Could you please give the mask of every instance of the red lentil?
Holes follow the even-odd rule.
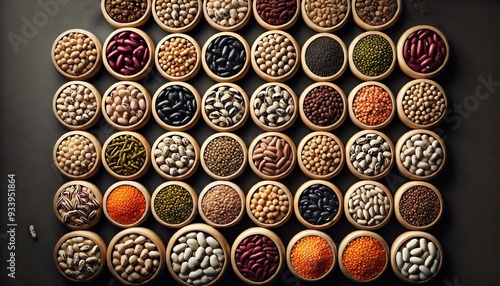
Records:
[[[146,201],[144,196],[140,190],[133,186],[129,185],[123,185],[118,187],[111,191],[107,198],[106,205],[107,211],[110,217],[115,221],[121,224],[127,225],[132,224],[138,221],[143,215],[145,211],[146,207]]]
[[[295,243],[291,251],[291,264],[294,270],[302,277],[308,279],[316,279],[325,275],[331,268],[334,261],[333,252],[330,246],[326,240],[318,236],[311,235],[304,237]]]
[[[362,236],[356,238],[349,242],[349,243],[344,250],[342,257],[342,262],[346,271],[355,279],[361,281],[366,281],[374,279],[377,276],[383,271],[386,264],[386,253],[382,244],[375,238],[367,236]]]
[[[391,115],[393,109],[391,97],[388,92],[381,87],[374,85],[367,85],[369,86],[362,87],[356,94],[353,100],[353,104],[352,108],[355,116],[359,121],[367,125],[374,126],[384,123]]]

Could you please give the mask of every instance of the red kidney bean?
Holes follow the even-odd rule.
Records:
[[[250,280],[258,282],[266,281],[275,273],[278,268],[279,261],[280,259],[277,247],[273,241],[266,236],[258,234],[250,236],[242,240],[242,242],[237,246],[235,258],[237,269],[243,276]]]
[[[433,72],[442,65],[447,54],[446,46],[445,42],[438,33],[429,29],[421,29],[410,34],[403,44],[403,57],[409,67],[416,72],[425,73]]]
[[[262,20],[268,24],[278,26],[283,25],[289,22],[293,17],[298,9],[298,5],[296,0],[256,0],[256,9]]]
[[[147,63],[149,54],[149,50],[145,39],[137,33],[128,31],[124,31],[114,36],[109,42],[106,48],[106,58],[111,69],[116,72],[125,75],[132,75],[137,73],[143,69]]]

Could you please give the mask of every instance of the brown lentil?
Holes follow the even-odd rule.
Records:
[[[100,102],[98,102],[96,96],[91,89],[82,84],[73,83],[65,86],[63,90],[57,95],[56,106],[57,114],[66,124],[74,126],[81,126],[92,120],[96,114]]]
[[[439,120],[443,115],[447,108],[445,96],[439,88],[430,83],[425,82],[421,82],[409,87],[403,98],[402,103],[404,113],[408,119],[417,124],[426,125],[431,124]]]
[[[122,176],[130,176],[140,171],[146,163],[148,159],[145,147],[139,139],[132,135],[127,134],[115,137],[110,141],[105,150],[105,160],[109,168],[115,173]]]
[[[307,170],[316,175],[327,175],[335,171],[341,163],[342,157],[342,151],[339,145],[334,138],[324,135],[317,135],[319,136],[314,136],[307,141],[301,153],[301,159],[303,164]]]
[[[142,18],[145,14],[147,10],[148,0],[106,0],[105,5],[105,9],[108,15],[115,21],[121,23],[130,23],[135,22]]]
[[[55,61],[59,68],[69,75],[74,76],[79,76],[88,73],[97,62],[99,56],[96,44],[88,35],[78,32],[71,32],[58,40],[57,44],[53,52]]]
[[[305,96],[303,107],[304,113],[309,121],[318,126],[329,126],[337,122],[341,117],[345,107],[342,97],[336,89],[330,86],[322,85],[314,88]]]
[[[179,185],[168,185],[161,190],[157,193],[154,202],[154,209],[158,217],[163,221],[168,224],[178,224],[182,223],[188,219],[191,215],[193,210],[194,204],[192,197],[188,190],[183,187]]]
[[[374,85],[367,85],[369,86],[362,87],[356,94],[353,100],[353,113],[358,120],[364,124],[374,126],[382,124],[389,119],[392,113],[393,109],[391,96],[384,88]]]
[[[233,188],[224,184],[219,184],[209,189],[202,198],[202,210],[207,219],[214,223],[214,224],[225,225],[230,223],[237,219],[241,212],[242,208],[242,201],[237,191]]]
[[[384,269],[386,264],[386,253],[382,244],[375,238],[368,236],[361,236],[350,241],[344,250],[342,257],[342,261],[347,272],[356,280],[363,281],[371,280],[378,276]]]
[[[399,208],[401,215],[406,222],[414,226],[419,227],[428,225],[435,221],[438,216],[441,209],[439,198],[433,190],[423,185],[418,185],[409,188],[401,197],[399,205]]]
[[[221,136],[215,138],[209,142],[204,151],[203,158],[207,168],[214,174],[218,176],[225,177],[230,176],[238,171],[244,163],[244,153],[243,148],[237,140],[228,136]]]
[[[277,33],[271,33],[259,39],[257,45],[256,44],[255,57],[256,63],[261,71],[266,74],[273,77],[283,76],[293,70],[294,66],[298,64],[297,59],[297,51],[292,40],[283,34]]]
[[[167,74],[173,77],[182,77],[193,71],[197,62],[197,56],[198,56],[195,45],[190,40],[180,36],[174,36],[166,40],[161,44],[158,55],[158,61],[163,71]]]
[[[250,209],[252,214],[259,222],[267,224],[272,224],[277,223],[284,219],[290,210],[289,207],[290,202],[288,197],[284,190],[275,185],[269,184],[261,186],[253,193],[252,198],[250,202]]]
[[[179,29],[189,25],[194,21],[201,7],[198,7],[198,1],[194,0],[156,0],[155,12],[159,20],[165,25],[171,28]]]
[[[245,0],[209,0],[205,3],[207,11],[207,14],[211,21],[223,27],[230,27],[234,26],[238,24],[244,20],[249,10],[249,1]]]
[[[101,211],[100,203],[93,191],[84,185],[74,184],[67,187],[61,191],[57,199],[56,205],[58,214],[62,219],[62,223],[72,226],[81,227],[90,224],[95,219],[99,219],[98,213]]]
[[[136,124],[146,116],[147,108],[147,104],[144,93],[137,87],[131,84],[119,84],[105,97],[105,111],[110,120],[116,124],[123,126],[128,126]]]
[[[91,171],[94,167],[97,161],[98,156],[96,148],[90,139],[83,135],[75,134],[67,137],[61,141],[57,148],[56,155],[56,160],[59,167],[65,172],[70,175],[77,176],[83,175]]]
[[[343,21],[348,15],[348,0],[305,0],[305,12],[308,18],[315,24],[321,27],[333,27],[337,25]]]
[[[306,279],[317,279],[323,277],[332,267],[334,260],[333,252],[328,242],[322,237],[314,235],[310,235],[304,237],[295,243],[291,251],[291,265],[296,272],[302,277]]]
[[[361,20],[367,24],[374,26],[378,26],[383,25],[387,23],[393,19],[395,15],[398,8],[397,0],[356,0],[354,6],[356,12]]]

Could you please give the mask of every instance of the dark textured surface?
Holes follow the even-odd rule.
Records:
[[[0,1],[1,64],[0,81],[0,119],[2,132],[0,137],[2,189],[0,197],[0,285],[71,285],[56,272],[52,257],[54,243],[69,230],[57,221],[51,206],[55,191],[67,180],[60,175],[52,163],[52,149],[55,142],[66,130],[53,116],[51,104],[54,93],[66,80],[55,71],[50,58],[50,48],[56,36],[71,28],[82,28],[91,31],[103,42],[113,30],[105,21],[101,13],[98,1],[33,0],[29,1]],[[404,2],[404,10],[396,25],[386,31],[395,42],[406,29],[418,24],[435,25],[446,35],[451,46],[450,64],[435,80],[442,85],[447,93],[450,107],[445,121],[434,130],[445,138],[449,157],[444,171],[433,182],[440,190],[444,199],[444,215],[439,224],[429,231],[439,239],[445,249],[443,269],[431,285],[494,285],[497,277],[500,232],[497,224],[500,177],[498,171],[499,153],[496,148],[500,118],[500,73],[498,52],[500,48],[499,22],[500,4],[496,1],[447,1],[413,0]],[[16,174],[16,279],[8,278],[6,267],[8,240],[6,234],[7,174]],[[274,230],[286,245],[293,235],[304,228],[294,216],[284,225]],[[326,230],[338,245],[343,238],[354,229],[343,216],[336,225]],[[101,235],[107,244],[119,230],[104,218],[91,230]],[[404,230],[393,217],[389,223],[378,231],[390,244]],[[341,173],[331,180],[344,193],[356,180],[345,166]],[[197,28],[189,33],[202,45],[215,31],[202,19]],[[288,32],[295,36],[301,46],[313,33],[300,19]],[[221,231],[230,243],[245,229],[254,225],[246,216],[238,225]],[[409,79],[397,68],[384,82],[396,93]],[[248,144],[261,132],[250,119],[243,128],[235,132]],[[175,230],[163,228],[151,215],[144,225],[159,234],[166,244]],[[103,69],[91,81],[101,93],[116,81]],[[140,131],[152,144],[164,131],[152,119]],[[307,179],[297,166],[292,174],[282,181],[294,192]],[[394,142],[408,129],[396,118],[383,130]],[[252,70],[239,83],[249,95],[263,82]],[[264,30],[252,19],[240,33],[246,38],[250,45]],[[160,85],[167,82],[154,70],[151,75],[140,81],[152,95]],[[351,19],[337,34],[347,44],[363,30],[356,27]],[[334,133],[345,143],[358,130],[348,118]],[[353,285],[342,274],[338,266],[329,277],[316,285]],[[285,131],[297,144],[310,130],[298,119],[292,128]],[[201,70],[190,82],[203,94],[214,82]],[[91,131],[102,143],[115,131],[102,119]],[[201,144],[213,131],[201,120],[189,131]],[[301,70],[288,83],[299,95],[311,82]],[[248,167],[235,182],[246,191],[259,180]],[[143,28],[156,44],[167,34],[151,19]],[[140,180],[151,192],[164,180],[152,169]],[[349,70],[336,83],[347,93],[360,82]],[[103,192],[115,181],[102,169],[91,179]],[[201,169],[188,181],[198,192],[212,180]],[[388,177],[381,180],[393,193],[404,181],[395,168]],[[273,285],[307,285],[295,279],[286,268]],[[93,285],[120,285],[106,269]],[[376,285],[401,285],[390,268]],[[241,284],[230,268],[221,285]],[[154,285],[168,285],[174,282],[166,270]],[[31,223],[37,228],[39,239],[33,242],[27,229]],[[38,3],[55,3],[47,12]],[[12,44],[13,37],[19,42],[16,46]],[[199,215],[195,221],[201,222]]]

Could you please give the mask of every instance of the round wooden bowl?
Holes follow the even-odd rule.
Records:
[[[324,180],[309,180],[304,183],[299,187],[294,195],[294,209],[295,215],[298,221],[303,225],[309,229],[322,230],[329,228],[335,224],[342,217],[343,211],[343,197],[342,193],[339,188],[332,183],[328,181]],[[336,196],[338,200],[338,207],[337,214],[329,221],[325,223],[321,224],[313,224],[309,222],[301,215],[300,210],[300,199],[303,192],[311,186],[316,184],[320,184],[332,190],[332,191]]]
[[[245,213],[245,195],[243,191],[239,186],[232,182],[228,181],[215,181],[208,184],[202,191],[199,196],[198,201],[198,205],[199,213],[204,222],[215,228],[228,228],[233,226],[237,224],[243,217]],[[240,209],[239,214],[235,219],[225,224],[217,223],[213,221],[209,218],[208,214],[204,212],[204,206],[205,195],[213,188],[220,185],[224,185],[234,190],[239,196],[241,205]]]
[[[107,190],[104,195],[103,202],[103,207],[104,213],[107,219],[114,225],[120,228],[127,228],[127,229],[141,225],[147,218],[149,214],[150,210],[150,195],[147,189],[141,184],[135,181],[118,181],[110,186]],[[108,211],[107,201],[110,194],[117,188],[121,186],[127,186],[125,185],[131,186],[137,189],[141,192],[144,197],[146,205],[143,213],[141,217],[136,222],[129,224],[123,224],[119,222],[112,218]]]
[[[442,170],[445,165],[447,157],[446,147],[442,138],[437,134],[429,130],[421,129],[414,129],[416,130],[411,130],[402,135],[398,140],[396,144],[395,151],[396,154],[395,159],[397,167],[401,174],[408,178],[412,180],[416,180],[427,181],[432,179],[436,177]],[[412,137],[419,134],[422,135],[432,136],[439,143],[437,148],[441,148],[443,153],[442,157],[442,161],[438,168],[430,174],[426,175],[425,174],[419,175],[415,173],[410,172],[410,170],[406,168],[401,160],[402,150],[405,145],[407,140],[411,140],[411,136]]]
[[[293,211],[293,196],[289,189],[283,184],[279,182],[275,181],[264,180],[259,182],[252,186],[252,187],[248,192],[246,196],[246,208],[247,214],[254,223],[258,226],[266,228],[276,228],[286,223],[291,216]],[[256,192],[259,192],[259,188],[267,186],[267,185],[271,185],[279,188],[283,190],[288,199],[288,204],[287,208],[288,208],[286,215],[280,220],[273,223],[267,223],[259,221],[252,212],[251,206],[253,197]]]
[[[108,247],[107,252],[107,262],[108,268],[112,275],[121,283],[125,285],[146,285],[152,282],[162,275],[163,271],[165,267],[166,257],[165,248],[164,244],[162,240],[156,233],[151,230],[147,228],[139,227],[132,227],[121,231],[114,236],[111,240]],[[114,254],[116,249],[116,245],[126,236],[132,236],[130,235],[143,236],[150,240],[156,247],[159,257],[159,265],[155,273],[148,279],[140,283],[134,283],[122,278],[120,274],[117,273],[113,264]]]
[[[96,233],[90,231],[82,230],[78,230],[76,231],[72,231],[65,234],[56,242],[53,253],[53,257],[55,265],[58,271],[63,277],[72,282],[77,283],[75,282],[82,283],[88,282],[99,276],[103,269],[106,264],[106,245],[103,239]],[[59,250],[65,250],[70,247],[66,241],[77,237],[81,237],[85,240],[89,240],[93,242],[97,247],[99,251],[101,260],[98,268],[96,272],[86,278],[80,279],[71,277],[61,268],[60,263],[66,263],[63,261],[59,261]],[[66,248],[62,247],[64,243],[67,245]]]
[[[341,19],[335,24],[328,23],[329,25],[317,23],[314,22],[314,19],[311,19],[307,12],[309,11],[309,5],[314,5],[315,1],[308,0],[301,1],[301,12],[302,18],[305,24],[310,28],[316,32],[321,33],[332,33],[338,30],[344,26],[347,22],[349,18],[351,7],[351,2],[348,0],[341,0],[346,7],[346,11],[343,12],[338,8],[333,11],[330,8],[330,13],[326,16],[333,18],[338,17],[344,15],[342,19]]]
[[[359,283],[369,283],[374,281],[381,277],[386,270],[389,264],[389,247],[383,237],[376,233],[371,231],[363,230],[358,230],[350,233],[342,240],[339,246],[338,251],[338,259],[339,267],[342,273],[349,279],[354,282]],[[378,275],[369,280],[359,280],[354,277],[349,273],[345,267],[343,260],[344,251],[352,241],[361,237],[371,237],[377,240],[382,246],[384,250],[386,258],[385,259],[385,263],[383,268]],[[365,267],[369,267],[374,265],[365,265]]]
[[[214,134],[213,134],[206,139],[203,144],[201,148],[201,154],[200,158],[202,167],[207,174],[212,178],[216,180],[224,180],[228,181],[236,178],[242,174],[245,169],[248,159],[248,150],[246,145],[244,141],[240,137],[235,134],[227,132],[219,132]],[[241,152],[243,155],[243,159],[242,163],[236,171],[232,173],[225,176],[219,173],[219,174],[210,168],[207,164],[205,157],[206,151],[209,144],[214,140],[221,137],[227,137],[237,141],[241,148]]]
[[[363,181],[359,181],[354,184],[349,188],[344,197],[344,212],[347,219],[352,225],[358,229],[365,230],[376,230],[382,227],[388,223],[392,215],[394,207],[394,202],[392,194],[387,187],[386,188],[383,184],[376,181],[370,181],[367,180]],[[360,188],[367,186],[368,185],[372,185],[379,188],[383,191],[385,196],[389,199],[389,209],[386,214],[382,221],[377,224],[370,225],[368,224],[364,225],[355,220],[349,210],[351,209],[351,204],[356,200],[352,197],[356,197],[355,192]],[[361,198],[359,200],[363,201]]]
[[[309,229],[301,231],[294,235],[288,244],[286,251],[286,260],[288,268],[292,274],[303,281],[308,282],[316,282],[325,279],[332,272],[336,265],[337,255],[337,248],[332,238],[327,234],[323,232],[318,230]],[[321,276],[317,278],[310,278],[302,276],[293,266],[291,257],[294,246],[301,240],[306,237],[318,237],[322,239],[327,242],[330,247],[332,254],[332,264],[328,270]]]
[[[315,131],[331,131],[339,127],[344,121],[347,115],[347,102],[346,95],[340,87],[335,84],[328,82],[317,82],[310,85],[304,90],[300,96],[299,101],[299,108],[300,116],[304,124],[309,128]],[[339,119],[335,122],[329,125],[322,125],[322,126],[315,124],[310,120],[305,113],[304,108],[304,103],[307,97],[309,97],[312,90],[315,88],[320,86],[324,86],[332,88],[336,90],[340,94],[342,101],[343,108],[342,113]]]
[[[71,230],[80,230],[89,229],[99,222],[102,215],[103,203],[103,199],[102,194],[97,186],[87,181],[76,180],[67,182],[60,187],[56,192],[53,199],[53,204],[52,204],[54,213],[59,221]],[[69,216],[65,215],[70,211],[76,210],[77,213],[79,208],[82,204],[81,202],[86,202],[84,201],[91,202],[96,207],[87,214],[85,213],[83,220],[81,214],[77,215],[81,216],[77,219],[81,220],[81,224],[75,220],[68,220]],[[73,186],[77,187],[86,187],[89,191],[89,197],[80,198],[80,192],[77,190],[70,192],[64,191],[68,188]],[[68,196],[73,196],[72,192],[76,192],[75,197],[76,197],[75,202],[69,201],[65,202]]]
[[[235,32],[242,29],[249,21],[252,15],[252,5],[251,0],[246,0],[247,4],[248,3],[246,12],[237,12],[240,13],[245,13],[244,17],[238,23],[230,24],[229,21],[230,17],[229,13],[223,17],[221,17],[226,24],[218,23],[214,20],[217,16],[209,14],[208,5],[209,1],[203,1],[203,14],[207,23],[213,28],[219,31],[224,32]],[[230,5],[232,11],[234,6]],[[227,10],[226,8],[226,12],[228,12]]]
[[[152,3],[152,1],[147,0],[143,1],[147,5],[144,14],[138,19],[134,21],[130,22],[121,22],[117,21],[111,17],[106,8],[106,4],[107,0],[102,0],[101,3],[101,10],[104,17],[106,21],[107,22],[114,28],[119,29],[117,28],[132,27],[139,27],[145,24],[149,19],[151,15]]]
[[[381,31],[389,28],[395,24],[397,20],[398,20],[403,8],[402,6],[403,6],[402,0],[394,0],[394,2],[396,2],[397,7],[394,16],[385,23],[380,25],[373,25],[364,21],[360,16],[356,9],[355,10],[357,0],[352,0],[352,4],[353,10],[352,12],[354,21],[358,26],[364,30],[375,31]],[[374,2],[376,1],[372,1],[370,2]]]
[[[352,73],[359,79],[363,81],[378,81],[382,80],[386,78],[391,74],[395,67],[396,63],[396,50],[395,45],[391,38],[386,34],[382,32],[376,31],[368,31],[361,34],[354,38],[354,39],[349,46],[348,53],[349,66]],[[354,49],[360,40],[370,35],[377,35],[382,37],[387,40],[391,47],[392,53],[392,62],[388,69],[382,73],[374,76],[367,75],[360,71],[354,62],[353,57]]]
[[[95,125],[99,121],[101,114],[101,95],[97,89],[91,84],[87,82],[81,81],[71,81],[62,85],[56,92],[54,96],[53,101],[52,107],[55,118],[64,126],[70,130],[85,130],[89,129]],[[67,89],[72,86],[83,87],[89,90],[94,97],[93,101],[96,103],[94,112],[94,116],[89,116],[89,120],[81,124],[78,121],[78,124],[74,124],[66,122],[58,112],[66,112],[67,108],[65,104],[59,102],[64,100],[61,96],[64,92]],[[72,104],[69,105],[72,106]]]
[[[349,115],[352,122],[358,127],[362,129],[376,130],[381,129],[387,126],[391,122],[394,117],[396,113],[396,101],[394,96],[391,90],[384,84],[379,82],[370,81],[364,82],[356,86],[350,93],[348,97]],[[358,93],[361,89],[368,86],[375,86],[381,88],[389,94],[391,102],[391,112],[387,119],[381,123],[374,125],[370,125],[363,122],[358,118],[354,112],[353,107],[354,100]]]
[[[299,17],[300,11],[300,4],[298,0],[294,2],[296,2],[296,10],[292,17],[286,22],[282,24],[278,25],[274,25],[267,22],[259,15],[259,12],[257,8],[258,1],[260,5],[260,3],[265,2],[269,3],[268,1],[262,0],[254,0],[253,3],[252,8],[255,20],[256,20],[259,25],[263,28],[267,30],[285,30],[293,26]]]
[[[195,28],[201,19],[203,7],[202,6],[202,0],[193,0],[197,2],[196,3],[196,7],[191,7],[197,9],[196,14],[192,20],[187,25],[183,25],[175,26],[174,22],[172,24],[164,22],[167,20],[161,18],[165,15],[160,15],[160,12],[156,10],[162,7],[155,5],[152,9],[153,18],[160,28],[169,33],[185,33]]]
[[[71,29],[62,33],[57,37],[53,43],[51,51],[51,56],[52,62],[55,68],[61,75],[70,80],[79,80],[84,81],[93,77],[100,69],[102,65],[102,61],[101,54],[103,54],[103,51],[101,43],[97,37],[92,33],[88,31],[81,29]],[[56,52],[60,52],[60,48],[57,47],[60,40],[69,35],[76,33],[81,34],[91,39],[95,46],[95,62],[93,66],[87,71],[83,73],[73,74],[68,73],[63,69],[63,65],[68,63],[66,60],[60,59],[56,56]]]
[[[185,226],[192,222],[196,216],[197,212],[197,206],[198,196],[194,188],[188,184],[184,182],[178,181],[167,181],[158,186],[152,195],[151,200],[151,210],[153,215],[157,222],[166,227],[171,228],[180,228]],[[157,212],[155,207],[157,203],[156,199],[159,193],[164,189],[170,186],[178,186],[186,190],[190,194],[193,205],[192,211],[190,215],[187,219],[182,222],[178,223],[170,223],[162,219]]]
[[[241,233],[238,236],[234,241],[231,248],[231,265],[234,272],[238,278],[248,285],[266,285],[277,279],[286,264],[284,256],[285,256],[285,248],[283,243],[279,236],[273,232],[271,230],[259,227],[252,227],[245,230]],[[270,239],[275,245],[278,251],[279,261],[278,267],[272,275],[267,279],[263,281],[258,281],[252,280],[246,277],[242,274],[238,268],[236,259],[237,251],[239,246],[246,238],[256,236],[264,236]]]
[[[121,131],[113,134],[107,139],[103,145],[102,150],[101,157],[102,163],[107,172],[114,178],[118,180],[136,180],[143,176],[148,170],[150,165],[150,156],[151,148],[149,143],[146,138],[142,135],[136,132],[125,131]],[[144,158],[144,162],[141,168],[136,171],[136,172],[129,175],[120,174],[113,169],[117,162],[107,158],[110,158],[116,154],[121,154],[121,152],[118,148],[110,146],[113,140],[122,136],[128,136],[133,138],[137,141],[141,143],[144,149],[144,154],[142,157]],[[115,155],[117,156],[121,156],[122,160],[120,160],[122,164],[127,162],[128,158],[124,161],[122,155]],[[129,144],[131,145],[124,147],[127,148],[131,148],[133,144]],[[136,143],[133,145],[137,147]]]
[[[342,39],[335,35],[330,33],[318,33],[309,38],[304,44],[301,51],[301,64],[306,75],[312,80],[316,82],[326,81],[325,82],[336,80],[346,71],[348,61],[347,58],[347,49],[345,44]],[[325,76],[314,73],[311,69],[307,62],[307,55],[309,46],[317,40],[324,37],[329,38],[339,43],[342,49],[342,53],[343,61],[342,65],[336,73]],[[330,62],[333,60],[327,56],[331,56],[331,54],[322,54],[323,61]]]
[[[100,167],[101,163],[101,156],[100,158],[101,150],[101,145],[97,138],[89,132],[83,131],[69,131],[61,136],[56,142],[54,146],[53,153],[53,161],[58,170],[65,176],[70,179],[75,180],[84,180],[89,178],[96,174]],[[67,153],[63,150],[60,151],[64,153],[60,155],[59,147],[65,139],[75,136],[85,137],[92,142],[88,145],[91,149],[93,146],[95,153],[95,161],[94,166],[82,174],[72,174],[64,170],[63,166],[60,166],[57,159]]]
[[[166,248],[167,256],[166,260],[167,262],[167,267],[170,274],[175,281],[181,285],[189,286],[193,285],[178,277],[180,276],[174,271],[172,264],[172,253],[175,246],[180,244],[178,240],[180,237],[192,232],[202,232],[208,235],[213,237],[219,244],[222,250],[223,250],[224,260],[222,268],[217,277],[204,285],[208,286],[212,285],[216,285],[224,276],[229,266],[230,262],[230,247],[226,239],[219,231],[212,227],[208,225],[200,223],[194,223],[186,226],[178,230],[173,234],[168,243]],[[197,251],[193,251],[193,253]]]
[[[155,66],[158,71],[163,77],[169,81],[186,81],[194,77],[198,72],[201,66],[201,49],[199,45],[195,39],[188,35],[179,33],[174,33],[166,36],[160,41],[156,47],[155,54]],[[183,75],[179,76],[174,75],[168,72],[163,69],[160,57],[160,53],[164,52],[166,43],[173,39],[178,39],[178,38],[182,39],[189,43],[194,47],[196,55],[196,60],[193,69],[187,73]],[[181,63],[176,62],[175,65],[181,65],[185,67],[186,63],[185,62]],[[188,55],[177,55],[177,57],[183,57]],[[178,68],[180,66],[175,66]]]

